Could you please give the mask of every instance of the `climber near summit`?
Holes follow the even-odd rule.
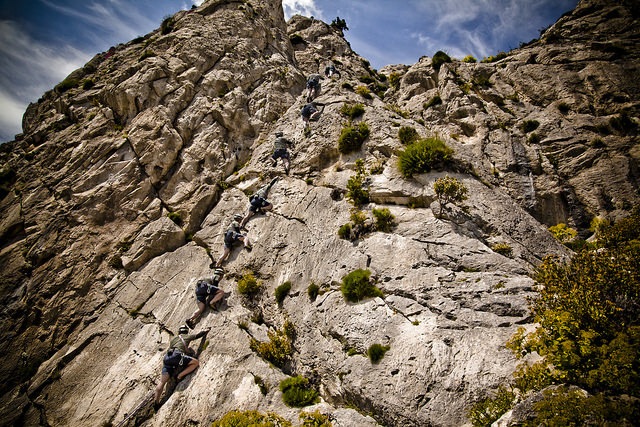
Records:
[[[317,121],[322,113],[324,109],[324,104],[316,102],[312,102],[304,105],[301,110],[301,114],[303,121],[305,124],[305,129],[309,127],[309,121]],[[323,106],[321,110],[317,109],[317,105]]]
[[[282,158],[283,163],[285,170],[285,172],[288,176],[290,165],[290,155],[287,147],[293,146],[293,142],[292,142],[283,136],[283,132],[279,131],[275,133],[276,138],[274,142],[274,151],[271,156],[273,161],[272,166],[275,167],[277,166],[277,159]]]
[[[312,74],[308,77],[307,86],[307,95],[306,99],[308,103],[319,96],[321,91],[321,85],[320,80],[324,78],[317,74]]]
[[[218,259],[216,263],[216,267],[221,267],[222,263],[229,257],[232,247],[235,242],[239,241],[243,243],[245,248],[249,250],[251,249],[251,245],[248,238],[244,235],[240,233],[242,227],[239,222],[243,220],[242,215],[238,214],[234,214],[234,219],[230,225],[225,233],[224,238],[225,248],[222,256]]]
[[[214,272],[213,278],[200,279],[196,283],[196,289],[195,291],[198,308],[190,318],[186,320],[186,323],[192,330],[195,326],[195,324],[204,311],[206,306],[209,305],[212,309],[216,309],[216,304],[225,296],[225,292],[217,286],[224,276],[224,270],[221,268],[216,268]]]
[[[273,204],[269,202],[266,198],[270,189],[274,185],[278,178],[274,177],[271,182],[267,184],[262,186],[257,192],[250,197],[250,204],[249,211],[242,221],[240,225],[242,227],[244,227],[248,220],[257,213],[265,213],[265,211],[271,211],[273,207]]]
[[[331,64],[326,67],[325,68],[324,73],[327,78],[333,78],[331,77],[335,74],[337,74],[338,78],[341,78],[341,74],[336,68],[334,64]]]
[[[209,327],[196,334],[188,334],[189,330],[186,325],[181,325],[178,331],[178,335],[174,337],[170,340],[169,348],[163,359],[163,364],[161,381],[156,387],[154,394],[154,402],[156,405],[160,403],[161,397],[166,384],[172,376],[175,376],[178,382],[182,380],[187,375],[195,370],[199,364],[195,351],[188,346],[189,342],[204,336],[210,331]]]

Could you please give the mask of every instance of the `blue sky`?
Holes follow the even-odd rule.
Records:
[[[374,68],[400,63],[413,64],[423,55],[431,56],[439,49],[459,58],[471,54],[480,59],[502,50],[508,50],[539,36],[539,30],[552,24],[565,12],[574,8],[578,0],[283,0],[286,19],[296,13],[316,17],[328,22],[338,16],[345,20],[349,28],[344,34],[356,52],[369,60]],[[0,0],[0,141],[8,141],[21,131],[21,117],[29,102],[33,102],[97,53],[145,34],[158,27],[165,16],[201,4],[203,0]]]

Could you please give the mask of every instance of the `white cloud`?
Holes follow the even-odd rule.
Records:
[[[62,80],[72,71],[83,65],[92,56],[70,46],[58,46],[52,47],[36,41],[27,34],[14,21],[0,21],[0,134],[4,139],[8,135],[12,137],[21,127],[21,116],[29,102],[35,101],[46,91]]]
[[[316,7],[315,0],[284,0],[282,1],[285,17],[286,21],[292,16],[296,14],[307,16],[313,16],[321,18],[321,11]]]
[[[0,110],[3,112],[0,115],[0,142],[5,142],[13,139],[14,135],[20,133],[22,130],[21,125],[22,121],[22,117],[26,109],[27,104],[17,100],[0,88]]]

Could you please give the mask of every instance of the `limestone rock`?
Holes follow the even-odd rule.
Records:
[[[90,426],[127,421],[131,425],[205,425],[234,409],[274,411],[295,423],[300,410],[285,406],[277,384],[289,375],[305,375],[320,392],[321,402],[309,408],[331,416],[334,425],[464,425],[468,407],[511,378],[517,362],[504,344],[519,327],[533,328],[526,300],[536,292],[530,274],[548,254],[567,259],[572,253],[548,232],[548,227],[564,221],[588,238],[591,217],[621,218],[638,200],[638,49],[634,10],[627,6],[584,0],[537,39],[495,62],[471,64],[454,59],[435,70],[428,56],[411,65],[391,65],[377,71],[353,51],[340,31],[316,19],[295,16],[285,23],[280,0],[242,2],[207,0],[198,8],[177,13],[164,35],[160,29],[95,57],[73,75],[94,81],[92,89],[51,90],[26,110],[22,138],[1,146],[0,211],[1,315],[0,418],[2,424]],[[207,309],[195,330],[210,327],[197,371],[179,384],[155,414],[149,407],[131,413],[156,386],[168,340],[196,309],[195,281],[211,274],[210,266],[224,253],[224,234],[234,214],[247,214],[250,194],[278,176],[268,196],[275,209],[252,217],[243,231],[253,243],[252,251],[233,246],[220,287],[229,294],[216,311]],[[406,179],[398,172],[399,127],[413,126],[421,138],[437,136],[453,149],[454,164]],[[374,209],[387,208],[396,220],[389,233],[370,228],[352,241],[338,237],[340,227],[353,221],[347,185],[363,159],[369,202],[359,207],[371,227]],[[288,320],[296,327],[292,354],[280,370],[249,349],[251,339],[262,341]],[[305,131],[300,115],[306,78],[333,62],[343,77],[322,80],[323,115]],[[370,133],[357,151],[341,154],[337,142],[347,118],[340,112],[343,105],[363,104],[365,112],[352,123],[366,123]],[[347,303],[339,289],[344,276],[356,269],[367,269],[383,296]],[[440,207],[432,184],[447,175],[460,179],[469,191],[465,203]],[[270,162],[276,130],[293,141],[290,175]],[[250,271],[261,281],[261,291],[251,298],[237,292],[237,278]],[[390,347],[377,365],[365,356],[372,343]],[[275,289],[288,280],[293,286],[281,305],[275,301]],[[354,92],[357,85],[369,89],[370,98]],[[180,215],[180,227],[167,217],[167,211]],[[268,386],[264,395],[255,382],[257,376]],[[392,72],[400,76],[396,87],[388,80]],[[500,253],[495,244],[506,245],[512,250]]]

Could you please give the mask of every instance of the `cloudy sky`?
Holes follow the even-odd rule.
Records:
[[[413,64],[423,55],[431,56],[439,49],[458,59],[470,54],[479,59],[502,50],[508,50],[539,36],[539,30],[552,24],[565,12],[575,7],[577,0],[283,0],[286,18],[298,13],[331,22],[336,16],[346,20],[349,30],[344,33],[356,52],[369,60],[375,69],[388,64]],[[0,141],[8,141],[21,131],[21,117],[29,102],[33,102],[97,53],[147,33],[158,27],[165,16],[201,4],[203,0],[0,0]]]

